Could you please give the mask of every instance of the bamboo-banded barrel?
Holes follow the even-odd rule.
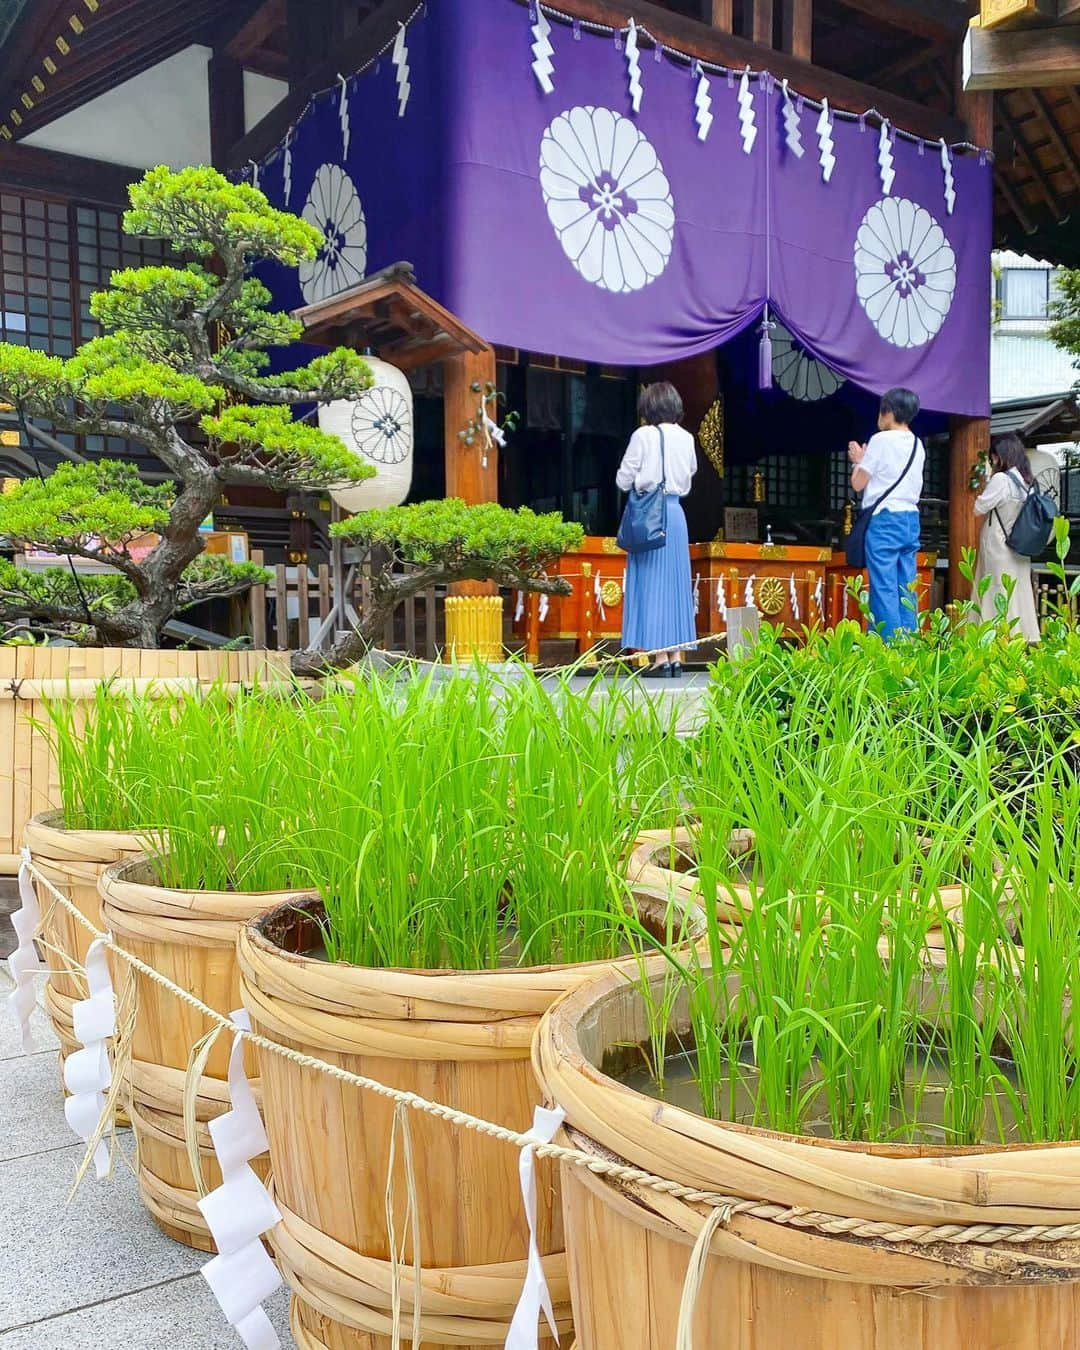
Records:
[[[701,887],[696,870],[696,831],[680,827],[673,830],[651,830],[640,833],[627,859],[626,876],[631,883],[674,896],[684,905],[700,904]],[[736,868],[738,858],[750,858],[755,848],[754,831],[739,828],[731,833],[728,847],[732,860],[732,873],[718,886],[717,903],[719,917],[723,922],[739,924],[747,910],[754,905],[761,887],[748,885]],[[946,943],[939,921],[959,921],[965,898],[965,886],[961,883],[937,885],[934,889],[934,912],[929,915],[925,940],[931,959],[939,960]]]
[[[621,1161],[679,1185],[736,1201],[709,1241],[696,1294],[686,1281],[692,1250],[715,1206],[675,1197],[641,1183],[623,1184],[572,1164],[562,1164],[562,1194],[577,1350],[672,1350],[684,1307],[696,1346],[729,1345],[742,1350],[771,1350],[787,1344],[802,1350],[966,1350],[970,1346],[1008,1345],[1010,1350],[1074,1346],[1080,1335],[1080,1145],[948,1147],[845,1143],[787,1135],[709,1119],[638,1092],[602,1071],[612,1054],[625,1062],[628,1047],[648,1043],[652,1029],[640,988],[608,975],[567,995],[543,1018],[533,1046],[534,1065],[547,1099],[567,1112],[561,1140],[601,1160]],[[1063,1224],[1060,1240],[1038,1241],[1023,1231],[1033,1224],[1041,1232]],[[677,1005],[671,1030],[688,1035],[689,1018]],[[1012,1239],[994,1235],[998,1225],[1010,1225]]]
[[[98,930],[103,929],[99,885],[101,874],[114,863],[134,856],[146,849],[146,838],[133,832],[68,829],[64,824],[62,812],[55,811],[35,815],[26,825],[25,840],[35,867]],[[73,1030],[72,1004],[89,996],[85,978],[81,970],[94,935],[60,904],[44,883],[34,882],[42,917],[41,932],[49,975],[43,994],[43,1003],[59,1041],[61,1074],[67,1055],[80,1047]]]
[[[264,909],[282,903],[285,893],[249,893],[167,889],[156,884],[156,864],[144,857],[111,866],[101,877],[102,916],[119,946],[224,1016],[240,1007],[236,941],[241,926]],[[131,1064],[131,1122],[138,1142],[138,1177],[141,1200],[162,1229],[177,1240],[204,1251],[214,1250],[209,1231],[196,1203],[200,1197],[185,1141],[183,1102],[190,1053],[196,1041],[214,1028],[204,1014],[140,972]],[[206,1123],[229,1108],[226,1078],[232,1037],[222,1033],[211,1050],[197,1087],[196,1114],[204,1186],[213,1190],[221,1181]],[[254,1055],[246,1056],[247,1073],[254,1076]],[[251,1164],[265,1176],[266,1159]]]
[[[540,1016],[560,994],[615,964],[638,969],[638,961],[475,971],[377,969],[329,962],[318,955],[322,905],[301,902],[264,915],[245,927],[239,942],[243,1000],[257,1032],[285,1047],[524,1133],[540,1100],[529,1062],[530,1042]],[[401,1344],[410,1344],[417,1297],[411,1240],[403,1217],[396,1226],[407,1247],[395,1277],[386,1214],[387,1172],[396,1109],[391,1100],[259,1047],[258,1059],[277,1204],[284,1218],[269,1236],[280,1267],[294,1294],[291,1324],[296,1342],[306,1350],[382,1350],[392,1343],[395,1278],[399,1284]],[[413,1154],[420,1237],[420,1323],[423,1345],[483,1350],[504,1344],[525,1277],[528,1239],[516,1148],[412,1109],[406,1114]],[[540,1161],[537,1191],[537,1237],[563,1345],[570,1339],[570,1313],[561,1221],[554,1170]],[[669,908],[643,896],[638,903],[643,920],[663,933]],[[399,1139],[392,1183],[400,1206],[408,1186]]]

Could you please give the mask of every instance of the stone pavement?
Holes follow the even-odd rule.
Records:
[[[73,1197],[69,1193],[83,1150],[65,1121],[53,1033],[40,1010],[33,1017],[36,1053],[24,1057],[14,1022],[5,1005],[11,983],[5,967],[0,977],[0,1350],[227,1350],[234,1350],[242,1344],[224,1319],[198,1269],[208,1258],[165,1237],[140,1204],[132,1168],[130,1132],[122,1132],[124,1156],[116,1158],[113,1176],[98,1183],[91,1172]],[[14,883],[0,879],[0,947],[10,948],[10,911],[16,907]],[[287,1328],[287,1295],[282,1289],[267,1306],[285,1348],[295,1346]]]

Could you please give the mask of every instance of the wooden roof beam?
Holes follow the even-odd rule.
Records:
[[[1030,236],[1034,235],[1037,231],[1037,227],[1016,194],[1012,189],[1002,169],[995,169],[994,176],[994,182],[1012,213],[1025,233]]]
[[[967,17],[963,8],[952,0],[842,0],[847,8],[899,30],[938,41],[955,40],[962,37],[967,26]]]
[[[1049,139],[1065,165],[1072,179],[1075,189],[1080,193],[1080,158],[1064,133],[1051,106],[1044,95],[1039,90],[1026,90],[1027,97],[1036,114],[1044,123]]]
[[[1037,187],[1058,224],[1062,224],[1067,217],[1062,210],[1056,193],[1032,146],[1027,140],[1019,123],[1009,110],[1005,99],[1000,99],[998,103],[997,113],[1014,140],[1017,154],[1023,159]]]
[[[965,90],[985,90],[1064,85],[1080,83],[1080,45],[1072,25],[1016,30],[988,30],[972,25],[968,30],[963,49],[963,85]]]

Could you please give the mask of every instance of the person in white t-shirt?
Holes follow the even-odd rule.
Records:
[[[897,632],[918,630],[916,582],[920,532],[919,503],[923,486],[925,449],[910,425],[921,408],[918,397],[910,390],[895,387],[881,398],[877,432],[865,446],[851,441],[848,453],[853,466],[852,488],[863,495],[863,509],[873,511],[865,541],[871,619],[875,628],[885,641],[891,641]]]

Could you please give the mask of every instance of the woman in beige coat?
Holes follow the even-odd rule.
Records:
[[[998,615],[998,597],[1005,593],[1004,577],[1013,581],[1005,615],[1013,631],[1031,643],[1039,642],[1040,636],[1031,572],[1031,560],[1008,547],[1007,539],[1034,481],[1023,444],[1015,434],[1006,434],[993,439],[989,459],[991,477],[974,504],[975,512],[984,518],[978,549],[974,595],[983,621],[995,622]],[[987,576],[990,580],[984,591],[981,582]]]

